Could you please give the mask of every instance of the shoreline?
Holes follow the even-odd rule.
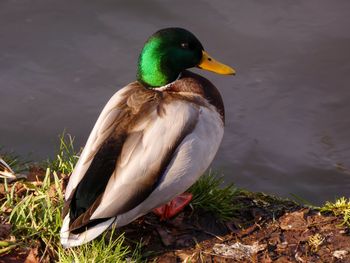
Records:
[[[237,189],[232,186],[232,218],[223,220],[216,214],[197,206],[193,203],[177,216],[162,223],[154,214],[150,213],[115,231],[113,238],[123,236],[123,245],[128,248],[129,254],[138,253],[138,260],[126,256],[123,260],[134,262],[144,261],[167,262],[317,262],[321,261],[332,262],[350,262],[350,228],[341,215],[336,216],[331,212],[322,213],[317,209],[298,204],[293,201],[264,194]],[[8,242],[8,246],[0,247],[0,262],[25,262],[29,257],[38,260],[33,262],[52,262],[58,258],[54,251],[46,252],[45,241],[38,236],[33,240],[22,239],[20,233],[11,218],[14,207],[20,206],[22,201],[29,195],[38,195],[37,191],[47,183],[45,194],[54,199],[62,196],[65,183],[68,177],[62,173],[52,172],[33,165],[26,179],[21,179],[12,183],[0,183],[1,210],[0,242]],[[4,209],[4,201],[8,196],[9,191],[19,198],[12,208]],[[213,179],[217,185],[202,183],[202,188],[195,187],[199,191],[205,187],[219,187],[220,179]],[[52,248],[59,247],[59,244],[52,244]],[[58,249],[58,255],[63,252]],[[205,195],[208,193],[196,193]],[[108,238],[112,237],[107,233]]]

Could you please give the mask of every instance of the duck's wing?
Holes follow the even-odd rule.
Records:
[[[125,98],[132,89],[134,85],[130,84],[116,93],[115,93],[105,106],[95,124],[93,129],[90,134],[86,144],[74,169],[69,179],[69,182],[65,190],[65,201],[69,200],[73,195],[76,188],[82,179],[86,174],[96,154],[106,140],[111,134],[117,125],[116,120],[120,114],[121,110],[120,105],[125,102]]]
[[[161,118],[157,113],[157,109],[152,112],[148,118],[146,126],[140,131],[136,130],[136,134],[132,133],[127,139],[122,150],[121,157],[118,161],[116,168],[106,187],[105,191],[99,205],[91,215],[91,219],[116,216],[131,210],[145,200],[157,186],[164,174],[169,164],[172,160],[175,152],[186,136],[192,132],[197,125],[199,114],[199,109],[192,104],[181,101],[175,101],[162,106],[164,111]],[[159,200],[160,204],[169,200]]]
[[[185,136],[193,130],[198,120],[199,108],[192,104],[181,100],[173,101],[162,98],[161,93],[152,91],[149,97],[143,93],[147,91],[129,92],[133,87],[127,87],[112,97],[102,112],[90,136],[68,184],[65,196],[66,205],[65,220],[61,235],[69,238],[69,234],[63,232],[76,232],[72,234],[78,236],[80,232],[92,227],[101,227],[92,234],[84,238],[85,242],[92,239],[102,232],[113,222],[112,218],[133,208],[141,203],[154,190],[172,158],[174,152]],[[104,185],[101,194],[95,196],[93,201],[85,211],[75,214],[71,212],[77,212],[77,193],[82,197],[91,197],[93,191],[99,188]],[[129,118],[129,125],[119,124]],[[112,158],[107,157],[112,148]],[[128,107],[123,109],[123,105]],[[105,225],[101,225],[104,220]]]
[[[65,203],[63,213],[64,217],[70,209],[71,222],[91,205],[95,200],[103,191],[115,168],[115,164],[122,149],[126,136],[129,123],[134,115],[139,111],[139,105],[136,105],[133,98],[144,91],[138,83],[134,82],[119,90],[107,103],[101,113],[90,134],[87,142],[69,180],[65,193]],[[152,101],[151,97],[147,99]]]

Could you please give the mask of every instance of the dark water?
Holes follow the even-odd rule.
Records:
[[[224,98],[227,114],[227,125],[223,142],[213,166],[224,173],[227,180],[252,190],[258,190],[288,196],[293,193],[317,203],[337,196],[350,195],[350,4],[348,0],[330,1],[312,0],[259,1],[174,1],[75,1],[61,0],[17,1],[1,0],[0,5],[0,109],[1,116],[0,143],[8,151],[12,150],[24,156],[30,155],[32,159],[41,159],[54,154],[57,137],[65,128],[76,137],[77,146],[83,145],[100,111],[108,99],[117,89],[134,80],[137,56],[146,38],[160,28],[171,26],[182,26],[194,32],[214,57],[235,67],[238,73],[236,77],[225,77],[205,72],[200,72],[218,86]]]

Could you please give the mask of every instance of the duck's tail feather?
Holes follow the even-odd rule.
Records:
[[[70,222],[69,214],[67,214],[64,219],[63,222],[60,234],[61,243],[64,248],[68,248],[78,246],[88,242],[94,239],[101,234],[111,226],[115,220],[115,218],[114,217],[102,222],[102,223],[97,224],[83,232],[78,234],[72,234],[69,230],[69,220]]]

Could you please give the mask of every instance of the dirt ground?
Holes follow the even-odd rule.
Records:
[[[228,222],[221,222],[212,214],[189,206],[181,213],[173,219],[162,222],[155,215],[151,213],[118,230],[121,234],[123,231],[131,248],[141,239],[143,246],[142,251],[145,260],[155,262],[278,262],[350,262],[350,228],[341,225],[343,219],[327,214],[321,214],[315,210],[301,206],[291,201],[284,200],[259,193],[251,193],[242,191],[232,202],[241,206],[234,218]],[[11,249],[8,253],[0,248],[0,262],[37,262],[44,245],[39,240],[36,247]],[[0,218],[0,240],[8,240],[11,234],[11,226],[4,218]],[[3,187],[0,183],[0,194]]]
[[[149,259],[154,259],[158,262],[278,262],[350,262],[350,229],[341,225],[342,219],[329,215],[322,215],[317,211],[297,205],[293,202],[276,199],[263,194],[243,193],[233,201],[242,203],[242,209],[232,221],[223,223],[217,221],[213,215],[200,211],[191,211],[189,206],[184,213],[169,221],[160,223],[154,215],[150,214],[138,220],[120,231],[125,231],[127,237],[132,240],[142,237]]]

